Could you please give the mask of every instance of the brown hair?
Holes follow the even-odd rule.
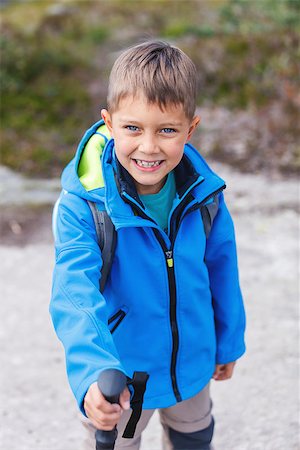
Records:
[[[150,103],[157,103],[162,109],[169,104],[182,104],[186,115],[190,120],[193,118],[196,106],[197,86],[197,73],[195,65],[187,55],[179,49],[167,43],[160,41],[149,41],[144,43],[131,47],[124,51],[117,59],[112,68],[109,80],[108,96],[107,100],[109,113],[113,113],[116,110],[121,100],[128,96],[133,96],[142,93]]]

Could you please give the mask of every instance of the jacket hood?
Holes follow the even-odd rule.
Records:
[[[77,149],[75,156],[66,167],[62,175],[62,186],[64,190],[77,195],[87,200],[105,203],[107,210],[112,213],[110,206],[116,201],[115,182],[115,178],[116,162],[114,148],[114,143],[103,120],[100,120],[87,130],[80,142]],[[192,164],[199,177],[201,182],[194,189],[193,193],[198,201],[202,201],[213,192],[217,190],[225,187],[225,182],[217,175],[213,171],[195,148],[191,144],[187,143],[184,149],[184,158]],[[125,206],[119,197],[117,203],[121,208],[121,202]],[[181,171],[178,165],[176,171]],[[124,208],[127,209],[128,205]]]
[[[110,139],[109,133],[103,120],[100,120],[87,130],[80,142],[74,157],[63,171],[61,180],[63,189],[69,192],[77,195],[87,200],[96,201],[104,201],[105,187],[102,172],[102,168],[101,159],[103,151],[107,143]]]

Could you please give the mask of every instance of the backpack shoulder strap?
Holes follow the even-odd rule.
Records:
[[[218,195],[216,195],[206,203],[202,205],[200,209],[206,237],[207,240],[209,237],[213,223],[214,220],[217,214],[219,205],[219,199]]]
[[[116,244],[116,231],[114,226],[106,210],[99,210],[97,206],[94,202],[87,201],[91,210],[93,217],[98,240],[98,244],[100,248],[102,256],[103,265],[101,271],[100,287],[100,291],[103,292],[108,276],[110,272],[113,260]]]

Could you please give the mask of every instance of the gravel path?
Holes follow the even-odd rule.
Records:
[[[244,294],[248,320],[247,337],[247,353],[239,362],[232,380],[225,382],[212,382],[212,393],[216,423],[215,450],[295,450],[300,448],[299,431],[298,336],[298,259],[299,217],[297,213],[299,192],[296,180],[272,180],[260,175],[244,175],[222,166],[213,164],[218,173],[225,178],[230,188],[226,194],[227,200],[235,220],[239,253],[241,283]],[[8,234],[0,247],[1,269],[1,382],[0,401],[1,423],[0,448],[6,450],[80,450],[81,431],[77,421],[75,402],[67,385],[62,348],[54,333],[48,312],[53,261],[53,254],[49,224],[49,212],[31,219],[29,228],[22,224],[19,211],[5,214],[4,232],[10,228],[14,232],[16,239],[9,238]],[[160,434],[157,416],[153,416],[143,439],[142,450],[160,450]],[[27,235],[20,238],[24,229]]]

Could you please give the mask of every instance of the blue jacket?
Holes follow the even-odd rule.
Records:
[[[131,178],[115,158],[113,140],[108,138],[100,121],[87,131],[79,146],[75,157],[66,168],[62,177],[63,192],[56,208],[54,220],[56,256],[50,310],[57,335],[64,345],[69,383],[83,413],[83,400],[89,386],[97,380],[100,371],[106,368],[117,368],[131,377],[135,370],[148,372],[150,376],[144,399],[144,409],[167,407],[196,395],[211,379],[215,365],[234,361],[244,353],[245,314],[239,285],[235,238],[233,224],[223,198],[224,181],[214,174],[200,155],[190,144],[186,144],[182,160],[175,170],[177,193],[169,219],[168,235],[146,214]],[[99,290],[99,280],[102,261],[91,211],[87,203],[88,199],[98,203],[100,208],[105,207],[117,229],[117,244],[112,268],[102,296]],[[219,194],[219,207],[209,238],[206,239],[199,206],[215,193]],[[100,155],[106,141],[105,147],[100,161]]]

